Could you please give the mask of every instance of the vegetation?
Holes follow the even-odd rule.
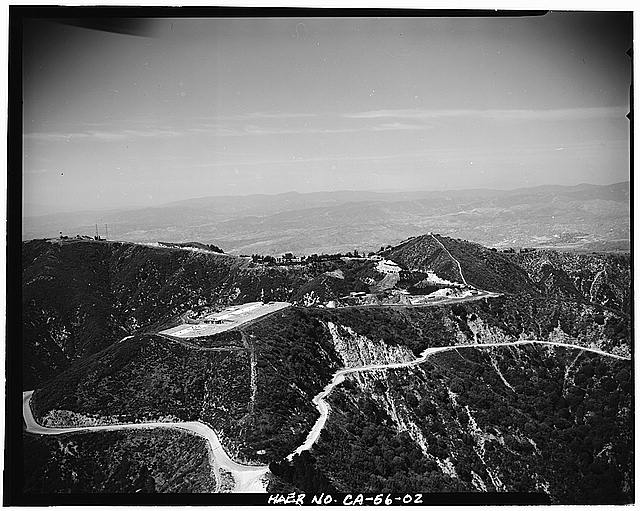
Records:
[[[218,351],[193,349],[157,336],[138,336],[112,346],[96,356],[78,361],[43,388],[36,390],[32,399],[32,408],[37,419],[42,423],[55,410],[67,410],[91,417],[103,418],[103,422],[145,422],[165,419],[186,421],[199,420],[210,424],[225,437],[233,437],[236,425],[248,411],[250,370],[247,354],[244,350]]]
[[[330,380],[334,372],[342,365],[333,348],[330,335],[326,327],[305,309],[293,308],[243,329],[247,339],[255,353],[256,367],[256,390],[253,413],[245,431],[245,441],[256,451],[266,451],[265,455],[255,457],[266,462],[280,459],[286,456],[302,443],[317,417],[317,412],[311,400]]]
[[[53,437],[24,434],[24,493],[132,493],[137,492],[184,493],[216,491],[216,484],[209,461],[205,440],[189,433],[172,430],[156,429],[157,430],[114,431],[68,435]]]
[[[412,238],[395,247],[387,248],[380,254],[411,270],[423,271],[432,270],[441,278],[454,282],[462,283],[463,279],[457,264],[453,258],[459,262],[465,279],[470,284],[484,290],[506,293],[537,293],[536,289],[524,270],[506,256],[474,243],[458,239],[454,239],[439,235],[426,235]]]
[[[436,354],[419,367],[363,374],[350,377],[330,395],[332,414],[319,442],[312,450],[314,469],[325,475],[332,486],[341,491],[546,491],[555,503],[629,503],[633,496],[632,409],[631,363],[570,349],[526,346],[517,348],[467,349]],[[281,470],[278,475],[287,479],[287,470]],[[288,478],[299,487],[302,482]]]
[[[298,266],[268,266],[228,256],[107,242],[53,243],[34,241],[23,244],[23,289],[25,389],[36,388],[32,401],[35,417],[47,424],[199,420],[213,426],[230,454],[240,461],[272,463],[271,489],[287,491],[547,491],[558,503],[628,502],[633,491],[630,363],[570,349],[533,346],[476,349],[469,347],[435,355],[418,367],[351,375],[330,395],[332,413],[317,446],[288,462],[282,460],[304,441],[318,414],[312,401],[347,359],[355,364],[369,357],[417,356],[429,347],[535,339],[588,346],[629,357],[631,350],[629,259],[622,256],[566,256],[539,251],[522,254],[501,254],[470,243],[437,236],[461,265],[470,284],[504,293],[501,297],[428,307],[382,306],[336,308],[307,307],[356,291],[366,291],[381,278],[372,260],[317,259]],[[169,465],[157,465],[157,445],[125,432],[44,439],[26,436],[30,491],[138,491],[188,491],[207,487],[199,475],[185,484],[166,475]],[[290,300],[299,304],[234,330],[195,340],[174,340],[153,333],[162,325],[180,320],[190,311],[260,300]],[[404,266],[398,286],[428,292],[427,269],[450,281],[461,281],[457,266],[433,236],[422,236],[384,250],[384,255]],[[162,433],[165,441],[186,451],[174,460],[200,470],[194,449]],[[125,457],[134,444],[145,455]],[[101,453],[110,458],[104,467],[97,465]]]
[[[336,491],[323,472],[319,470],[315,458],[307,450],[295,455],[291,461],[285,460],[270,463],[269,467],[271,474],[271,478],[268,486],[267,491],[271,493],[280,492],[302,492],[315,493]]]
[[[555,297],[541,298],[530,298],[525,296],[511,295],[493,299],[459,304],[456,307],[460,314],[465,316],[467,324],[473,324],[473,317],[479,318],[490,328],[479,334],[483,342],[491,342],[492,328],[498,328],[511,338],[515,339],[522,335],[528,338],[536,338],[540,340],[555,340],[587,346],[594,346],[604,351],[629,357],[631,350],[631,327],[629,318],[622,314],[604,309],[600,306],[581,302],[574,302]]]
[[[578,298],[588,302],[592,302],[623,313],[630,314],[632,301],[631,282],[631,262],[629,253],[603,253],[561,252],[546,250],[514,256],[514,261],[527,271],[532,279],[547,296]]]
[[[116,242],[50,243],[43,239],[23,243],[23,316],[24,390],[36,388],[69,366],[72,362],[96,353],[130,334],[155,331],[177,320],[179,315],[204,305],[223,306],[260,300],[290,301],[304,297],[298,290],[325,272],[341,269],[349,286],[370,273],[372,263],[365,260],[320,262],[300,267],[249,267],[247,261],[234,257],[179,250],[163,249]]]
[[[596,346],[605,351],[626,355],[630,353],[628,320],[623,317],[587,304],[540,298],[535,299],[508,295],[499,298],[435,307],[373,307],[329,309],[295,307],[270,316],[259,322],[186,346],[158,336],[137,336],[115,345],[92,357],[78,362],[35,394],[34,405],[37,416],[44,417],[52,410],[67,410],[91,416],[111,417],[117,413],[116,419],[139,421],[171,416],[181,420],[202,420],[212,425],[223,437],[233,454],[243,459],[267,462],[285,457],[303,441],[317,416],[312,399],[329,381],[342,362],[335,350],[327,324],[331,322],[348,328],[371,341],[393,346],[405,346],[417,356],[426,348],[478,342],[515,341],[521,337]],[[200,350],[197,346],[219,348],[224,351]],[[253,363],[255,379],[250,376]]]
[[[422,236],[411,238],[407,241],[395,247],[388,246],[383,250],[381,250],[380,255],[393,261],[409,270],[422,271],[432,270],[441,278],[453,282],[463,283],[458,267],[455,263],[431,235]]]
[[[535,294],[537,290],[529,278],[526,272],[504,255],[493,252],[478,244],[462,240],[456,240],[447,237],[436,235],[437,239],[444,245],[451,255],[460,263],[467,282],[481,289],[504,293]]]

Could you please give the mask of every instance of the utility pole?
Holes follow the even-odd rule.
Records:
[[[106,223],[105,224],[105,239],[108,239],[108,227]]]

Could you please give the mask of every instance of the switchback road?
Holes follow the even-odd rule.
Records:
[[[45,427],[39,424],[33,416],[30,404],[33,391],[25,391],[23,395],[23,416],[27,432],[42,435],[57,435],[73,433],[112,431],[138,429],[152,429],[157,428],[187,430],[205,439],[208,444],[211,465],[218,475],[216,480],[220,481],[219,470],[221,468],[232,473],[235,483],[234,492],[262,492],[266,491],[263,479],[268,470],[268,466],[259,466],[243,465],[232,460],[224,450],[215,432],[208,426],[203,423],[195,421],[189,422],[157,422],[126,424],[117,424],[97,426],[59,427]]]
[[[422,352],[420,357],[406,362],[370,365],[346,368],[336,371],[330,383],[318,394],[312,400],[320,415],[303,444],[287,457],[290,461],[295,454],[299,454],[303,451],[311,449],[319,437],[324,427],[330,411],[330,407],[326,399],[331,392],[344,380],[346,375],[353,373],[411,367],[424,362],[432,355],[439,352],[470,348],[487,348],[511,346],[520,346],[528,344],[538,344],[556,346],[586,351],[623,360],[631,360],[628,358],[601,351],[597,349],[584,347],[577,345],[548,341],[526,340],[521,341],[478,344],[466,344],[428,348]]]

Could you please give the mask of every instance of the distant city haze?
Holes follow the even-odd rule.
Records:
[[[631,46],[631,15],[609,13],[552,13],[537,17],[370,19],[149,19],[124,33],[86,28],[49,20],[29,20],[25,27],[23,71],[24,111],[23,216],[28,217],[56,212],[147,207],[195,197],[351,190],[405,191],[483,188],[508,189],[541,185],[610,184],[629,180],[629,89],[632,61],[625,53]]]

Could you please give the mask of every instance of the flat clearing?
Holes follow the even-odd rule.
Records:
[[[235,328],[266,315],[291,306],[290,302],[271,302],[267,303],[257,302],[251,302],[243,304],[229,307],[219,312],[213,313],[202,318],[201,323],[193,324],[185,323],[160,332],[162,334],[180,338],[190,338],[210,336]]]

